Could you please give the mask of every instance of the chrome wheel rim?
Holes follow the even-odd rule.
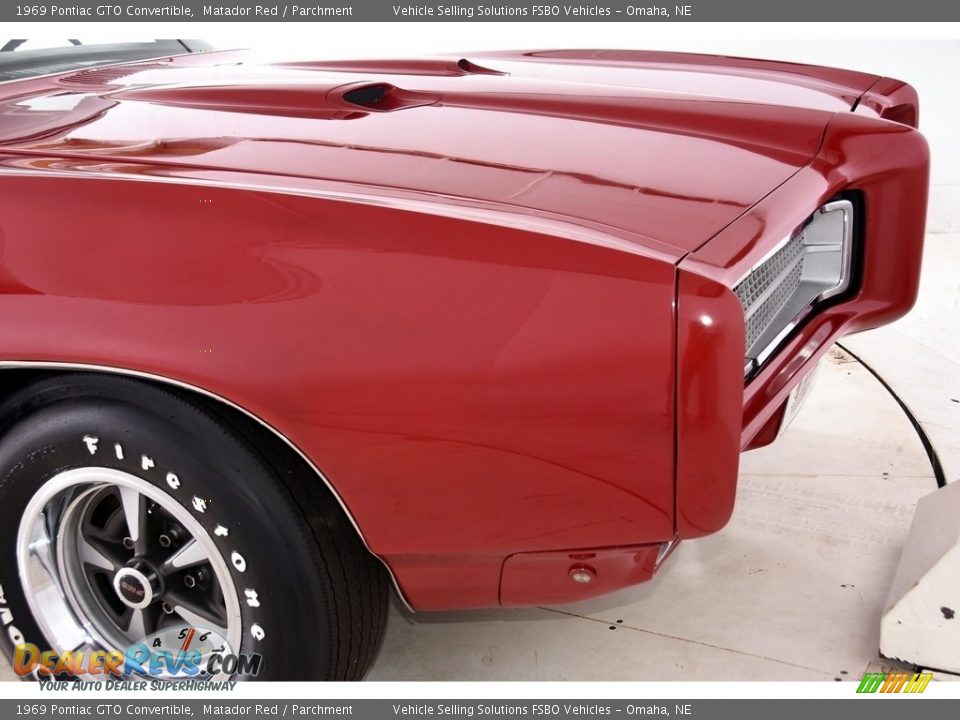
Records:
[[[170,495],[137,476],[115,469],[88,467],[64,471],[47,480],[30,500],[22,517],[17,538],[18,572],[33,615],[53,651],[124,650],[165,629],[187,626],[200,627],[216,632],[234,652],[238,650],[241,633],[240,605],[228,566],[204,527]]]

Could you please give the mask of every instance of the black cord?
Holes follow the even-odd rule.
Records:
[[[850,355],[866,369],[887,391],[900,407],[913,426],[925,450],[938,486],[940,488],[945,487],[947,483],[941,463],[937,453],[924,429],[906,404],[892,388],[871,366],[866,363],[857,355],[838,342],[837,346]]]

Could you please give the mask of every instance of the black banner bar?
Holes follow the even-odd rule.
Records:
[[[835,700],[684,700],[680,699],[594,700],[448,700],[244,700],[224,698],[179,700],[129,700],[122,697],[76,700],[42,698],[30,701],[0,700],[0,717],[9,718],[21,717],[42,720],[83,717],[122,720],[149,718],[160,720],[179,720],[186,718],[236,717],[299,720],[322,718],[361,718],[365,720],[414,720],[424,718],[450,720],[468,718],[543,720],[626,720],[669,717],[681,720],[770,720],[808,720],[813,717],[840,718],[847,720],[901,720],[906,715],[912,720],[932,720],[956,716],[956,701],[892,697],[886,698]]]
[[[777,2],[769,0],[683,0],[659,3],[613,1],[551,4],[520,0],[477,2],[423,2],[396,0],[356,0],[352,2],[321,0],[302,0],[298,3],[240,0],[221,2],[145,2],[112,4],[108,1],[78,2],[62,1],[54,2],[4,2],[0,8],[0,21],[65,22],[95,21],[276,22],[411,22],[679,22],[763,21],[768,22],[895,22],[926,21],[943,22],[960,20],[960,3],[937,0],[804,0],[800,2]]]

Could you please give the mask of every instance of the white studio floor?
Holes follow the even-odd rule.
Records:
[[[911,423],[885,387],[859,362],[837,347],[824,358],[816,388],[789,430],[774,446],[743,455],[736,511],[728,527],[711,537],[681,545],[654,581],[595,601],[562,607],[409,615],[395,602],[382,652],[368,680],[858,680],[866,669],[883,666],[878,652],[880,616],[918,498],[937,488],[928,458]],[[872,367],[911,409],[933,441],[949,481],[960,476],[960,346],[959,234],[928,235],[921,299],[913,313],[893,326],[844,339],[841,343]],[[4,657],[0,678],[14,678]]]

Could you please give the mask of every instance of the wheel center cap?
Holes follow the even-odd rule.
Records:
[[[134,609],[143,609],[152,603],[155,597],[154,587],[146,573],[135,567],[123,567],[115,574],[113,585],[118,597],[127,606]]]

